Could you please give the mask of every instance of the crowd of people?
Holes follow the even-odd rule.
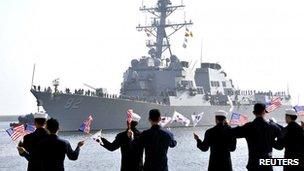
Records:
[[[284,171],[304,171],[304,124],[300,125],[296,122],[297,114],[294,109],[289,109],[285,111],[286,128],[273,121],[268,121],[264,118],[267,112],[265,104],[259,103],[255,103],[253,111],[255,118],[253,121],[249,122],[242,126],[231,128],[226,120],[227,112],[221,110],[215,111],[215,119],[216,125],[206,131],[203,141],[197,134],[194,133],[194,138],[197,143],[197,148],[204,152],[210,150],[210,155],[208,171],[229,171],[233,170],[230,153],[236,149],[237,138],[245,138],[248,146],[248,162],[246,168],[250,171],[273,171],[272,165],[277,165],[272,162],[265,162],[265,160],[272,159],[272,152],[273,148],[280,150],[285,149],[284,159],[288,159],[286,163],[282,158],[279,165],[283,166]],[[127,129],[116,136],[115,140],[112,143],[103,137],[95,139],[101,146],[110,151],[121,150],[121,171],[168,171],[167,156],[167,152],[169,148],[174,148],[177,143],[172,132],[160,126],[161,114],[158,109],[153,109],[149,111],[149,120],[152,128],[140,132],[136,127],[141,118],[138,114],[132,113],[131,122],[127,122]],[[25,136],[23,142],[18,145],[19,154],[28,160],[28,171],[59,171],[64,170],[64,162],[65,156],[72,160],[77,160],[81,145],[82,147],[85,141],[80,141],[74,151],[68,141],[60,139],[57,135],[59,127],[58,121],[52,118],[47,120],[46,114],[35,114],[35,124],[37,129],[32,133]],[[143,154],[145,154],[145,158],[143,161]]]

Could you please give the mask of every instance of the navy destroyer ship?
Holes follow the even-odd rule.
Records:
[[[220,64],[216,63],[201,62],[199,68],[192,67],[188,61],[183,61],[176,55],[171,47],[171,36],[183,28],[187,31],[185,36],[193,36],[188,28],[193,24],[191,20],[178,23],[169,22],[168,19],[172,13],[176,12],[180,8],[184,8],[184,4],[178,5],[173,5],[170,0],[158,0],[155,6],[151,7],[142,6],[140,10],[153,16],[151,24],[137,26],[137,30],[145,32],[147,35],[146,45],[148,49],[148,55],[132,60],[130,66],[123,75],[123,80],[119,95],[108,94],[106,89],[90,87],[88,90],[80,89],[73,91],[69,89],[60,90],[58,78],[52,82],[54,87],[42,88],[39,86],[33,85],[31,89],[32,94],[36,97],[38,108],[42,106],[45,111],[52,117],[56,118],[60,121],[61,129],[67,131],[77,130],[82,122],[91,114],[94,119],[92,125],[92,129],[122,129],[126,127],[126,111],[131,108],[136,113],[140,114],[142,118],[139,127],[144,128],[149,127],[148,118],[148,110],[155,108],[160,110],[164,116],[171,116],[176,111],[189,118],[194,114],[198,114],[204,112],[203,118],[198,125],[214,125],[214,111],[221,109],[228,111],[233,103],[235,112],[247,115],[251,120],[253,116],[252,113],[253,104],[257,102],[265,103],[276,97],[280,97],[282,101],[282,106],[278,109],[270,113],[268,117],[275,117],[279,122],[283,120],[283,113],[286,108],[290,107],[290,97],[289,92],[281,92],[246,90],[239,90],[235,88],[232,81],[223,70]],[[172,126],[179,126],[175,122]]]

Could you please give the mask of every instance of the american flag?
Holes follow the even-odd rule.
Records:
[[[36,129],[37,128],[33,125],[31,125],[27,124],[25,128],[25,132],[27,132],[27,134],[34,132]]]
[[[295,110],[299,116],[304,116],[304,106],[300,106],[297,105],[295,106],[294,107]]]
[[[10,137],[11,137],[13,141],[15,141],[22,138],[23,137],[28,134],[25,130],[25,128],[23,124],[12,128],[7,129],[6,131]]]
[[[279,97],[277,97],[273,99],[268,103],[266,105],[266,110],[267,112],[271,112],[278,108],[282,105],[281,98]]]
[[[128,110],[127,111],[127,120],[128,124],[130,124],[132,120],[132,115],[133,111],[134,110],[130,109]]]
[[[92,115],[89,115],[87,119],[82,123],[79,129],[79,131],[87,133],[91,132],[90,131],[90,127],[93,120],[93,119]]]
[[[245,115],[236,113],[232,113],[230,121],[231,126],[232,125],[243,125],[248,122],[248,117]]]

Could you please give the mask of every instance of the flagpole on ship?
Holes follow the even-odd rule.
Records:
[[[33,87],[34,76],[35,70],[35,63],[34,63],[32,75],[31,86],[31,90]]]
[[[32,75],[31,84],[31,88],[30,89],[32,90],[34,85],[33,84],[34,80],[35,68],[35,63],[34,63]],[[37,103],[37,112],[39,112],[39,106]]]

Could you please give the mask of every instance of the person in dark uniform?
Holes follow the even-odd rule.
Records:
[[[291,159],[299,159],[299,165],[294,165],[284,166],[284,171],[304,171],[304,131],[302,127],[297,123],[296,124],[297,115],[296,111],[293,109],[287,109],[285,112],[286,116],[285,117],[286,123],[288,124],[283,130],[282,137],[279,138],[277,142],[278,144],[278,148],[281,149],[285,148],[285,151],[284,158]]]
[[[34,114],[34,121],[36,128],[36,130],[32,133],[25,136],[24,137],[23,142],[24,143],[20,142],[17,148],[20,155],[24,157],[28,160],[28,166],[27,170],[30,171],[41,171],[39,152],[37,148],[37,146],[40,141],[48,136],[48,134],[44,127],[45,127],[46,120],[48,115],[45,113],[42,112]]]
[[[275,139],[280,137],[281,133],[281,129],[275,124],[271,122],[267,122],[265,119],[265,114],[267,113],[265,104],[261,103],[255,103],[253,113],[256,118],[251,122],[247,123],[241,127],[232,128],[232,134],[238,138],[245,138],[247,142],[249,155],[247,166],[248,171],[273,171],[272,166],[259,165],[259,159],[267,159],[272,158],[272,148],[275,147],[276,142]]]
[[[173,134],[167,130],[162,129],[158,124],[159,123],[161,119],[161,115],[159,110],[157,109],[153,109],[149,111],[149,119],[151,126],[151,128],[147,130],[143,131],[139,138],[135,139],[131,142],[131,147],[134,148],[140,148],[138,149],[144,148],[145,150],[145,154],[144,171],[168,171],[167,156],[167,152],[169,147],[174,148],[177,144],[177,143],[173,136]],[[128,131],[128,135],[130,138],[134,136],[134,133],[132,130]]]
[[[210,157],[209,162],[208,171],[233,171],[231,161],[230,152],[235,150],[236,148],[236,140],[231,134],[231,127],[227,125],[226,119],[227,113],[224,111],[220,110],[216,112],[215,113],[215,118],[216,126],[207,130],[203,141],[199,139],[198,134],[197,136],[194,132],[194,138],[197,142],[197,146],[200,150],[205,151],[206,151],[210,148]]]
[[[120,148],[121,152],[121,171],[142,171],[143,169],[143,148],[139,148],[133,149],[130,146],[131,139],[128,137],[128,133],[129,127],[127,130],[118,134],[117,135],[115,139],[112,143],[102,137],[100,145],[110,151],[114,151]],[[132,113],[132,120],[130,126],[131,131],[134,133],[134,138],[137,139],[141,133],[136,127],[141,117],[138,115],[134,113]],[[99,139],[95,139],[98,141],[99,143]]]
[[[64,171],[64,164],[65,154],[71,160],[77,160],[79,155],[80,147],[84,145],[84,141],[80,141],[77,146],[75,150],[72,150],[70,143],[68,141],[60,139],[57,135],[59,128],[59,124],[57,120],[52,118],[47,121],[47,123],[46,127],[50,134],[48,137],[43,140],[38,144],[38,148],[40,153],[42,170],[40,171]]]

